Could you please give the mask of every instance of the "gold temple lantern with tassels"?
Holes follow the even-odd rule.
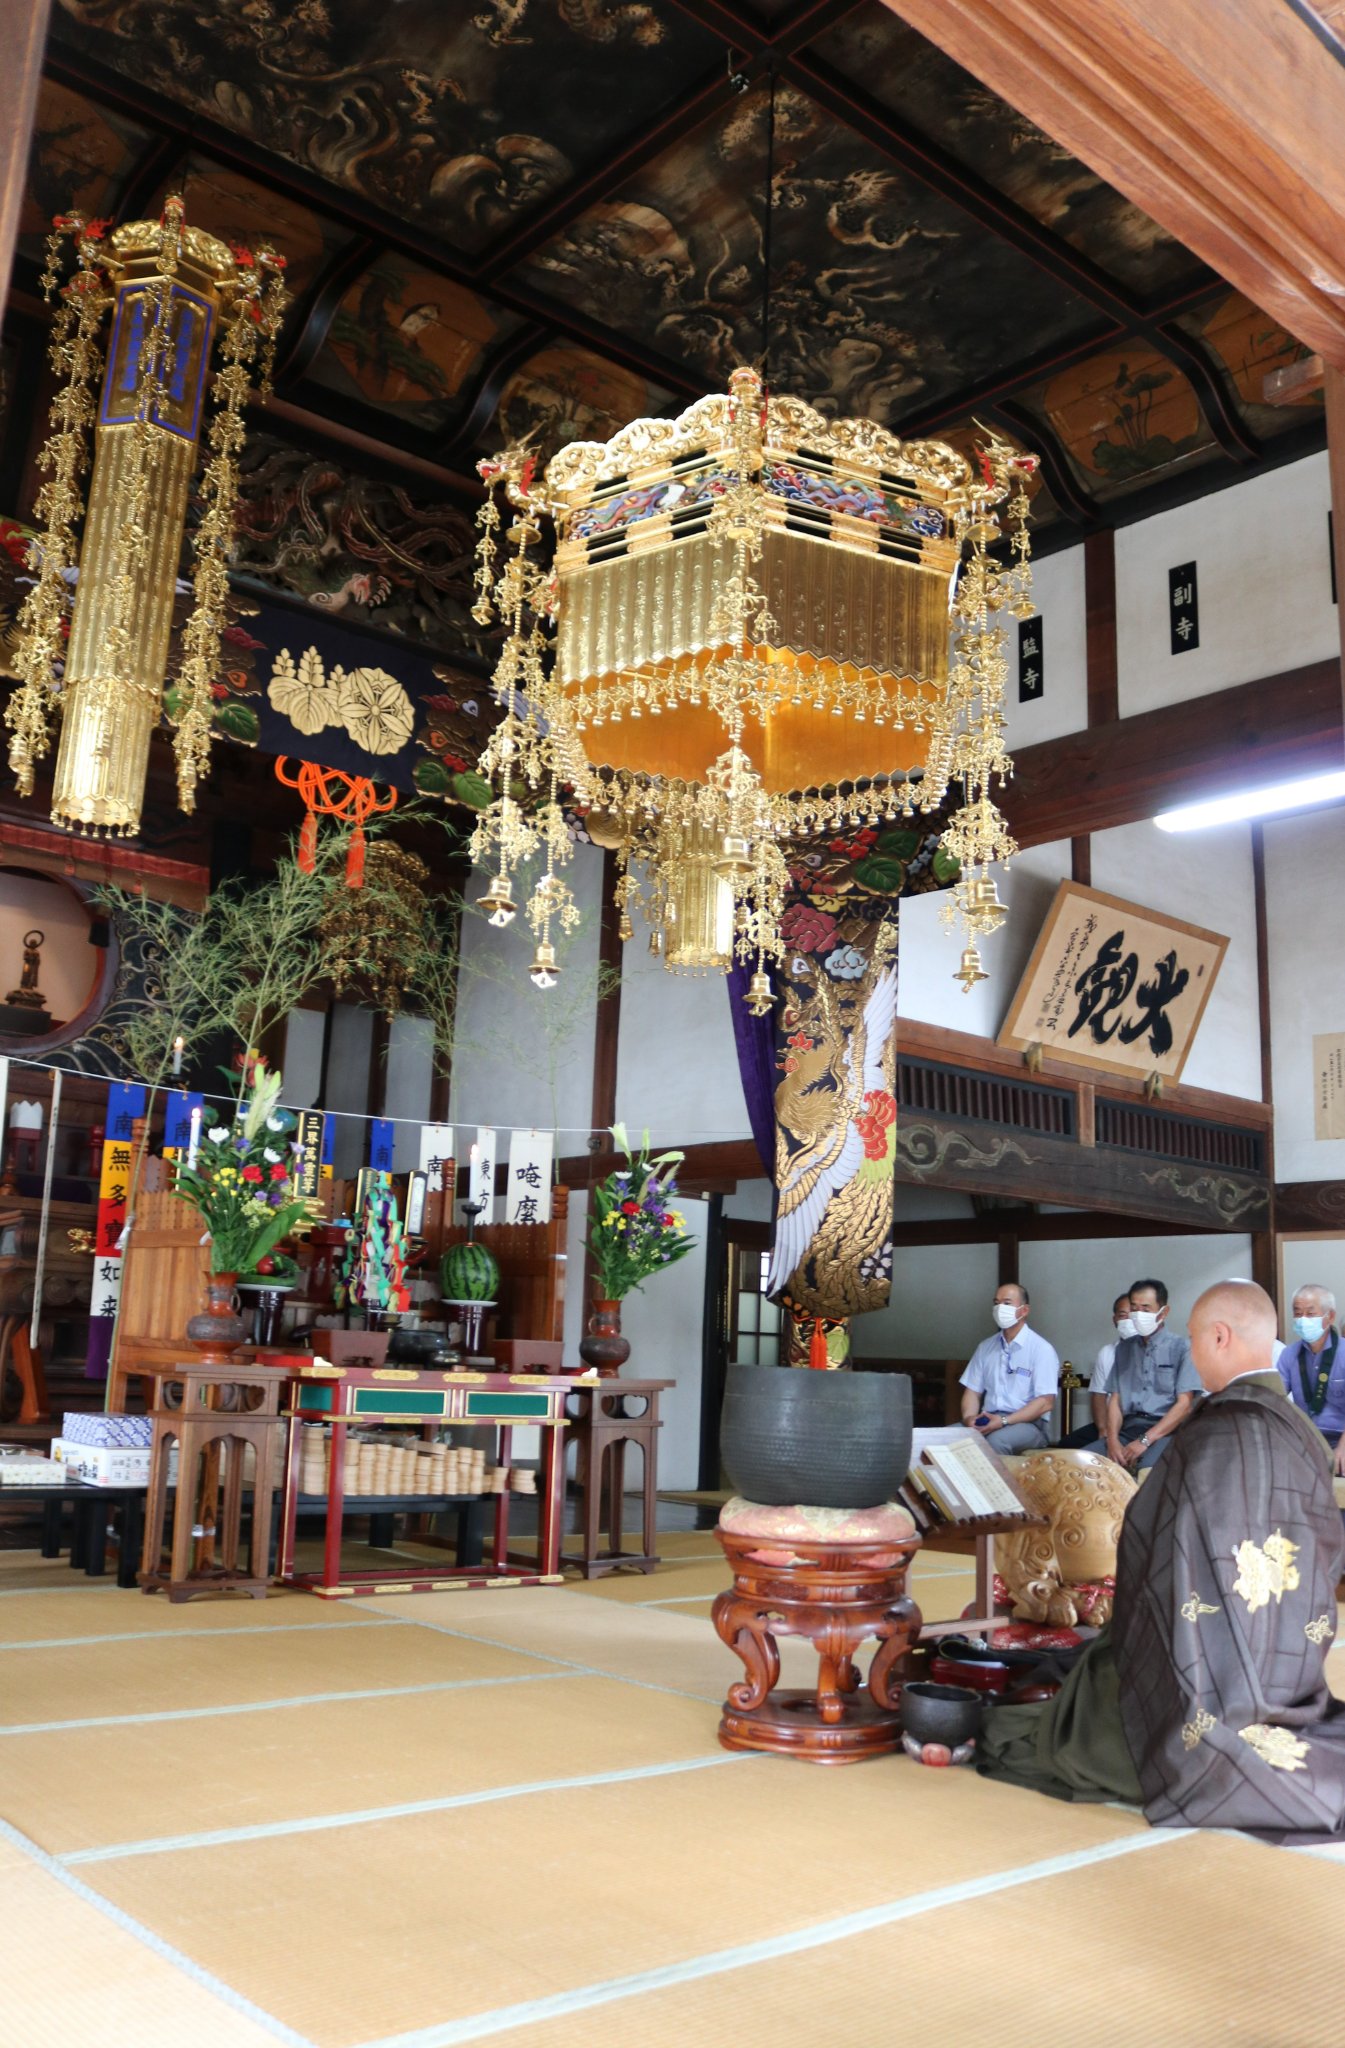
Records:
[[[497,792],[474,837],[475,857],[499,870],[483,901],[498,923],[513,915],[511,871],[545,838],[547,882],[528,910],[542,943],[551,936],[533,913],[569,894],[554,872],[567,853],[556,796],[567,785],[595,840],[620,852],[625,928],[643,870],[652,946],[674,970],[724,972],[736,957],[756,963],[748,1003],[760,1012],[772,1001],[766,960],[781,958],[787,848],[820,834],[939,808],[955,781],[963,795],[943,842],[962,864],[953,908],[970,933],[961,976],[969,988],[981,972],[975,941],[1004,917],[988,867],[1014,850],[989,789],[1011,769],[1002,741],[1006,634],[996,614],[1031,615],[1026,482],[1036,460],[992,439],[972,462],[941,442],[907,442],[867,421],[829,421],[795,398],[767,396],[755,371],[738,369],[726,395],[703,398],[675,420],[638,420],[605,443],[565,447],[539,476],[526,452],[513,451],[481,466],[487,485],[476,616],[509,627],[495,687],[505,714],[480,763]],[[544,514],[556,525],[555,561],[549,574],[534,560]],[[497,562],[501,494],[514,511],[504,564]],[[1004,510],[1012,528],[1006,560],[995,556]],[[555,620],[554,662],[546,664],[545,619]],[[547,802],[530,812],[525,792],[546,786]]]
[[[162,710],[182,544],[203,431],[209,449],[200,485],[203,513],[193,538],[195,606],[183,632],[183,660],[171,692],[181,806],[190,812],[210,752],[213,684],[226,617],[228,555],[233,536],[243,412],[259,353],[263,388],[285,298],[281,257],[232,248],[185,223],[181,201],[170,198],[161,217],[115,228],[72,215],[56,222],[44,282],[49,298],[58,284],[63,236],[74,238],[75,272],[61,288],[52,344],[53,364],[65,380],[54,404],[38,510],[47,525],[34,553],[39,575],[18,620],[20,685],[6,709],[12,767],[22,794],[32,792],[35,765],[49,750],[52,723],[61,720],[51,815],[63,827],[116,835],[138,831],[152,733]],[[90,426],[94,444],[82,543],[75,545]],[[73,613],[67,615],[69,579],[78,567]]]

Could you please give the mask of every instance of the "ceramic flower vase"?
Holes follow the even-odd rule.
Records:
[[[225,1362],[246,1339],[246,1325],[234,1307],[237,1273],[210,1273],[205,1280],[206,1308],[191,1317],[186,1324],[186,1336],[205,1362]]]
[[[579,1340],[578,1350],[587,1367],[597,1372],[600,1377],[616,1377],[631,1354],[631,1344],[621,1335],[621,1301],[599,1297],[594,1300],[588,1323],[588,1333]]]

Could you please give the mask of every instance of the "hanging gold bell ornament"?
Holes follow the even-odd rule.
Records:
[[[1027,483],[1037,459],[993,438],[969,461],[945,443],[904,441],[866,420],[830,421],[793,397],[767,397],[755,371],[735,371],[727,395],[703,398],[675,420],[636,420],[605,444],[571,443],[538,475],[534,456],[515,449],[479,465],[486,485],[474,617],[507,626],[494,686],[503,716],[478,765],[496,792],[474,835],[473,856],[496,873],[482,906],[510,900],[512,870],[547,840],[551,882],[570,849],[555,825],[557,787],[567,786],[597,841],[618,851],[622,924],[639,893],[667,966],[675,971],[726,972],[735,957],[755,965],[746,1001],[760,1015],[773,1001],[766,962],[780,959],[789,847],[939,808],[955,780],[964,794],[942,842],[962,868],[949,908],[971,938],[959,975],[969,989],[980,972],[976,941],[1004,918],[988,868],[1016,850],[989,792],[1012,771],[1002,738],[1007,635],[999,616],[1031,616]],[[554,568],[548,573],[536,555],[544,516],[555,524]],[[534,825],[527,794],[551,789]],[[1010,528],[1007,555],[996,559],[1003,513]],[[501,501],[513,513],[500,559]],[[545,625],[554,626],[554,661],[546,662]]]
[[[128,223],[112,231],[77,214],[58,217],[48,248],[43,291],[59,299],[52,340],[52,363],[64,383],[51,409],[52,433],[40,461],[47,474],[36,505],[46,529],[33,552],[38,578],[17,620],[19,685],[6,708],[10,763],[21,794],[32,794],[35,763],[48,753],[54,720],[61,719],[52,815],[56,823],[84,831],[131,835],[138,830],[153,729],[164,706],[165,674],[188,499],[205,419],[207,454],[199,488],[203,514],[193,538],[195,603],[183,633],[181,668],[166,703],[173,722],[180,803],[189,813],[209,761],[220,633],[226,622],[227,566],[233,539],[244,409],[254,377],[265,395],[284,305],[283,260],[268,249],[234,249],[186,224],[180,199],[170,197],[159,220]],[[92,426],[94,448],[82,547],[75,538]],[[75,272],[60,285],[64,242],[73,241]],[[71,614],[67,588],[77,568],[77,589]],[[218,363],[207,407],[212,356]]]

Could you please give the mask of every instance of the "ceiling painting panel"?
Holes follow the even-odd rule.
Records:
[[[481,368],[488,351],[522,325],[519,316],[502,312],[461,286],[388,253],[355,282],[340,302],[319,355],[308,373],[309,380],[428,431],[440,430],[459,410],[455,402]]]
[[[22,253],[40,261],[54,215],[79,210],[92,219],[107,216],[115,209],[130,172],[147,147],[150,132],[48,79],[43,80],[39,96],[27,183],[20,215],[19,246]]]
[[[1025,329],[1035,350],[1072,341],[1095,324],[1095,312],[940,196],[904,178],[870,147],[791,87],[777,88],[768,353],[769,378],[833,414],[862,414],[898,424],[902,408],[926,405],[992,373],[1022,348]],[[756,91],[658,158],[615,198],[591,209],[532,258],[524,273],[537,289],[571,303],[601,304],[613,329],[695,369],[711,386],[721,387],[738,362],[761,360],[768,95]]]
[[[1025,409],[1042,415],[1084,489],[1099,502],[1125,495],[1208,461],[1219,453],[1188,379],[1174,365],[1141,345],[1112,348],[1057,374],[1023,398]]]
[[[670,393],[578,346],[561,344],[546,348],[526,362],[505,387],[494,422],[485,439],[498,446],[527,439],[545,462],[561,447],[575,440],[604,441],[629,421],[662,413],[670,405]]]
[[[1324,416],[1321,389],[1295,396],[1288,402],[1270,407],[1263,402],[1265,377],[1307,358],[1311,352],[1240,293],[1233,292],[1213,305],[1181,317],[1178,324],[1203,347],[1223,379],[1236,407],[1258,438],[1268,438],[1300,427]]]
[[[144,211],[155,216],[169,193],[179,193],[185,202],[187,222],[218,237],[230,246],[250,248],[267,243],[286,258],[286,286],[293,297],[301,295],[312,285],[328,260],[347,245],[351,236],[297,201],[274,193],[244,175],[196,155],[167,178]]]
[[[1198,260],[1134,205],[910,27],[899,21],[877,0],[871,1],[821,36],[812,47],[825,62],[1032,217],[1144,299],[1167,294],[1205,275]]]
[[[53,17],[54,37],[222,124],[278,155],[472,253],[602,158],[720,60],[719,41],[662,0],[406,0],[163,0],[60,0]]]

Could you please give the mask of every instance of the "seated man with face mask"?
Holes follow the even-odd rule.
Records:
[[[1325,1674],[1336,1626],[1335,1589],[1343,1558],[1341,1526],[1320,1434],[1288,1400],[1271,1362],[1276,1313],[1268,1295],[1251,1281],[1228,1281],[1202,1294],[1190,1317],[1191,1352],[1208,1395],[1178,1428],[1169,1452],[1127,1509],[1120,1539],[1113,1620],[1075,1659],[1056,1698],[1030,1705],[995,1707],[980,1738],[981,1772],[1068,1799],[1116,1799],[1139,1802],[1152,1824],[1235,1828],[1290,1842],[1345,1835],[1345,1703],[1332,1697]]]
[[[1015,1281],[998,1287],[991,1309],[999,1332],[980,1342],[962,1376],[961,1416],[963,1423],[987,1437],[997,1452],[1006,1455],[1045,1447],[1049,1441],[1047,1423],[1057,1395],[1060,1367],[1057,1353],[1049,1343],[1027,1327],[1030,1305],[1027,1290]]]
[[[1275,1364],[1291,1400],[1320,1431],[1333,1456],[1335,1474],[1345,1476],[1345,1351],[1341,1351],[1334,1293],[1321,1285],[1307,1284],[1299,1288],[1292,1299],[1294,1338],[1282,1351]]]
[[[1167,1287],[1160,1280],[1144,1279],[1132,1284],[1128,1292],[1132,1336],[1118,1338],[1111,1370],[1101,1391],[1107,1395],[1106,1427],[1103,1436],[1085,1447],[1134,1470],[1151,1468],[1167,1448],[1169,1438],[1187,1414],[1202,1389],[1187,1342],[1166,1327],[1169,1310]]]

